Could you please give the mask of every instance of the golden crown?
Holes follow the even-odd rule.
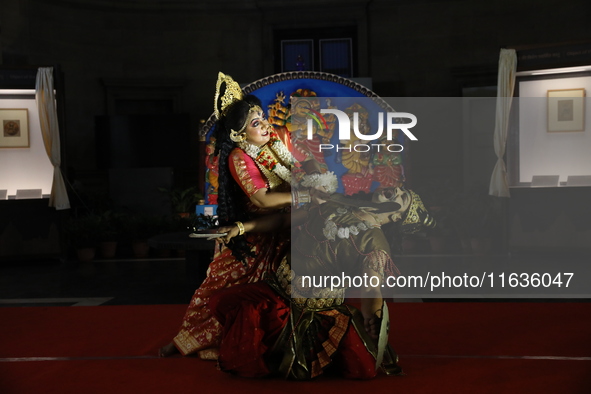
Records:
[[[235,102],[240,100],[244,97],[242,90],[236,81],[233,80],[232,77],[221,72],[218,72],[218,79],[216,85],[216,90],[214,100],[214,112],[217,118],[220,119],[230,105]]]
[[[216,90],[214,100],[214,112],[218,120],[225,115],[229,106],[234,103],[243,99],[244,95],[242,90],[236,81],[233,80],[232,77],[219,71],[216,86]],[[230,139],[234,142],[240,143],[246,140],[246,135],[244,131],[246,128],[248,119],[246,119],[244,125],[238,130],[231,129],[230,135]],[[262,111],[262,109],[256,105],[250,107],[249,112]]]

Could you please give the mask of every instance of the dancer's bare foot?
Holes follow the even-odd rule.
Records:
[[[377,340],[379,337],[382,320],[382,309],[378,309],[372,316],[364,318],[364,325],[366,331],[372,339]]]
[[[181,352],[177,349],[173,342],[170,343],[160,348],[158,354],[159,357],[168,357]]]
[[[383,299],[379,296],[372,298],[363,298],[361,301],[361,312],[364,318],[364,322],[365,330],[370,336],[374,340],[378,338],[382,320],[382,315]]]

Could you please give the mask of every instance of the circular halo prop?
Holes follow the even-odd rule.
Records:
[[[373,134],[378,129],[378,117],[384,112],[395,112],[388,103],[368,88],[354,81],[337,75],[320,72],[297,71],[277,74],[260,79],[244,86],[242,91],[246,94],[252,94],[258,97],[272,122],[274,109],[284,113],[283,117],[288,123],[284,126],[288,128],[292,113],[290,98],[295,95],[307,99],[318,99],[320,108],[336,108],[350,115],[359,109],[365,113],[361,117],[367,121],[367,134]],[[322,142],[333,146],[332,151],[315,152],[316,158],[323,161],[327,170],[335,173],[340,181],[336,192],[351,195],[359,192],[370,192],[379,187],[402,186],[406,180],[404,168],[408,145],[400,132],[396,137],[395,142],[404,148],[402,152],[392,153],[377,150],[371,143],[366,143],[367,151],[351,152],[339,148],[343,147],[343,141],[339,139],[338,126],[330,124],[323,119],[314,119],[317,124],[326,126],[331,131],[320,135],[318,144]],[[208,149],[205,192],[208,204],[217,204],[217,191],[208,180],[215,175],[217,164]],[[213,113],[204,124],[200,131],[202,138],[209,144],[217,119]],[[283,126],[274,123],[275,128]],[[351,126],[354,121],[351,115]]]

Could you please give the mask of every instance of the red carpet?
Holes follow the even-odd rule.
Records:
[[[73,307],[46,307],[0,308],[0,393],[226,393],[230,392],[283,393],[321,392],[406,393],[591,393],[591,303],[397,303],[389,305],[392,322],[391,343],[400,354],[400,362],[408,376],[402,377],[380,376],[372,381],[349,381],[327,376],[311,382],[293,382],[277,379],[253,380],[236,378],[216,370],[215,363],[192,358],[177,358],[161,359],[155,357],[158,347],[168,342],[178,328],[185,309],[184,305]],[[33,358],[54,358],[49,360]]]

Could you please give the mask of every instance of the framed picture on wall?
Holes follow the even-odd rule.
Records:
[[[30,147],[28,117],[28,109],[0,109],[0,148],[26,148]]]
[[[576,89],[548,90],[547,94],[548,114],[548,132],[569,132],[584,131],[585,93],[585,88],[579,88]]]

